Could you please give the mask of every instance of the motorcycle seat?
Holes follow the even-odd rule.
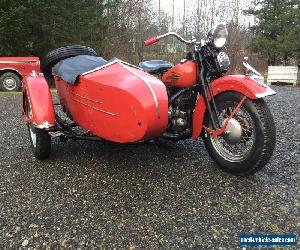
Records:
[[[143,69],[145,71],[149,73],[156,73],[167,70],[173,67],[173,64],[171,62],[160,60],[148,60],[150,61],[146,61],[139,63],[139,67]]]

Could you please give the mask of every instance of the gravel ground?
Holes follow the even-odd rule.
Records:
[[[300,149],[300,89],[285,87],[273,87],[279,94],[266,100],[275,117],[277,129],[277,149],[268,165],[256,175],[244,178],[232,176],[219,170],[209,157],[201,140],[196,143],[189,141],[174,143],[131,145],[121,145],[104,142],[75,142],[55,143],[51,158],[43,162],[33,158],[29,144],[28,133],[20,113],[21,96],[17,94],[0,94],[0,149],[0,249],[25,247],[40,248],[59,248],[64,247],[81,248],[156,249],[185,249],[189,248],[204,249],[239,249],[239,235],[244,233],[271,234],[299,233],[300,219],[299,185]]]

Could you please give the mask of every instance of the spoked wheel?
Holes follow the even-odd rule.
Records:
[[[263,99],[253,100],[246,99],[246,100],[238,111],[229,122],[223,135],[217,137],[213,137],[207,133],[204,136],[204,141],[207,149],[210,155],[222,169],[228,172],[239,175],[247,175],[255,173],[263,167],[269,160],[274,150],[276,137],[275,126],[272,115]],[[225,122],[242,98],[241,94],[234,92],[227,92],[216,97],[216,103],[221,123]]]

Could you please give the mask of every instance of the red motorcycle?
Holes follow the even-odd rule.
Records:
[[[49,53],[42,62],[41,67],[44,75],[33,74],[25,79],[23,90],[23,113],[28,127],[33,153],[39,159],[48,158],[51,148],[51,137],[59,137],[65,139],[104,140],[121,143],[130,143],[162,138],[174,141],[185,140],[191,138],[195,141],[201,136],[212,159],[225,171],[239,175],[253,174],[264,166],[269,160],[273,152],[276,138],[273,118],[266,104],[262,98],[276,93],[270,87],[264,84],[262,76],[245,61],[246,75],[225,75],[228,70],[230,63],[228,56],[222,50],[226,42],[228,33],[225,25],[221,24],[210,31],[206,42],[198,42],[194,39],[187,41],[175,33],[168,33],[145,41],[146,46],[153,44],[168,36],[174,36],[191,48],[185,59],[175,66],[169,62],[158,60],[141,62],[138,67],[116,59],[108,61],[98,57],[92,48],[80,46],[71,46],[60,48]],[[54,79],[61,107],[70,119],[63,119],[55,110],[47,82],[44,76]]]

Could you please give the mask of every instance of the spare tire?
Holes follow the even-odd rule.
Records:
[[[67,46],[56,49],[50,52],[42,59],[41,64],[41,71],[46,76],[44,77],[51,78],[52,76],[52,67],[60,61],[65,59],[68,58],[80,55],[84,55],[97,56],[97,54],[94,49],[91,48],[86,46],[78,45],[70,45],[72,46]]]

